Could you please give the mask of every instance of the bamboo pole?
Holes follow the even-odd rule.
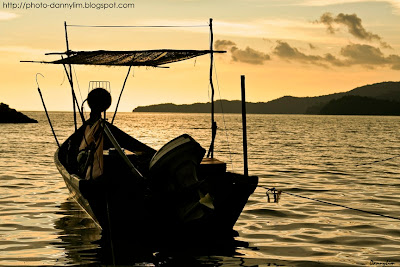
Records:
[[[214,154],[214,143],[217,129],[217,125],[215,121],[214,114],[215,113],[214,96],[215,92],[213,82],[213,70],[214,58],[213,53],[214,55],[213,44],[213,30],[212,23],[213,19],[211,17],[209,21],[210,31],[210,75],[209,77],[211,89],[211,130],[212,130],[211,134],[212,138],[209,150],[207,156],[213,158]]]
[[[246,108],[245,89],[245,76],[243,75],[241,75],[241,87],[242,107],[242,117],[243,137],[243,148],[244,168],[244,175],[247,176],[248,176],[248,170],[247,141],[247,132],[246,113]]]
[[[75,131],[77,131],[77,126],[76,109],[75,105],[76,97],[74,91],[73,80],[72,73],[72,69],[71,64],[67,64],[69,65],[69,75],[70,79],[69,79],[71,87],[72,98],[73,104],[73,111],[74,121]],[[64,21],[65,35],[66,40],[67,56],[69,59],[70,55],[69,43],[68,39],[67,26],[66,21]]]

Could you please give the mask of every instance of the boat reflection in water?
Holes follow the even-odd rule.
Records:
[[[60,242],[52,244],[65,250],[65,259],[58,259],[58,263],[68,265],[73,265],[77,264],[82,265],[128,265],[132,266],[139,265],[156,266],[160,264],[166,264],[172,266],[215,266],[220,264],[224,261],[224,257],[237,257],[240,262],[240,254],[235,250],[248,246],[247,242],[232,240],[218,243],[194,240],[192,244],[184,243],[177,244],[174,240],[170,240],[173,246],[159,250],[141,245],[134,242],[135,237],[127,233],[123,236],[112,236],[101,230],[82,208],[72,199],[69,199],[61,204],[59,214],[62,216],[54,222],[55,229],[59,230],[58,234]],[[166,239],[166,243],[170,242]]]
[[[58,234],[60,242],[53,245],[65,249],[65,254],[66,258],[62,260],[67,264],[87,264],[97,262],[99,262],[100,242],[99,242],[102,238],[101,229],[99,229],[93,220],[88,215],[73,199],[70,198],[61,204],[59,214],[63,216],[54,222],[54,227],[59,230]]]

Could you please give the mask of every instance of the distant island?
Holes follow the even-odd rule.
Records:
[[[301,97],[285,96],[268,102],[246,103],[247,113],[252,114],[321,114],[344,115],[400,115],[400,82],[383,82],[355,88],[347,92],[333,94],[313,97]],[[178,105],[170,103],[161,104],[146,106],[140,106],[134,109],[133,112],[166,112],[189,113],[210,113],[210,103],[199,103]],[[215,113],[241,113],[241,102],[238,100],[228,101],[230,100],[219,100],[215,102]]]
[[[37,123],[38,121],[34,119],[30,118],[24,114],[15,110],[16,109],[11,109],[7,104],[1,103],[0,104],[0,123]]]

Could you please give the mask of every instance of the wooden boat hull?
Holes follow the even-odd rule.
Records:
[[[193,188],[171,195],[150,190],[148,183],[138,182],[129,175],[129,169],[120,158],[118,154],[105,156],[105,166],[104,175],[96,180],[86,180],[73,173],[74,168],[68,160],[76,153],[70,146],[78,140],[83,129],[79,129],[57,150],[54,157],[56,165],[66,184],[72,196],[103,230],[104,234],[109,234],[132,238],[141,244],[148,242],[152,243],[162,240],[196,239],[233,237],[233,228],[249,197],[254,191],[258,182],[258,178],[254,176],[246,177],[242,175],[223,171],[220,163],[214,164],[212,159],[205,160],[205,164],[201,164],[197,172],[199,181]],[[191,190],[206,190],[212,196],[214,209],[199,205],[196,209],[203,209],[205,215],[200,218],[185,222],[177,217],[175,206],[181,204]],[[135,153],[127,157],[146,175],[150,175],[145,167],[156,151],[133,138],[114,126],[108,125],[116,138],[126,149]],[[111,145],[105,142],[106,151]]]

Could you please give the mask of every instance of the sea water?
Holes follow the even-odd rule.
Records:
[[[400,266],[400,220],[361,212],[362,210],[400,218],[400,174],[399,170],[400,156],[400,117],[358,116],[255,115],[248,115],[247,121],[249,174],[259,176],[259,186],[282,190],[279,202],[274,204],[271,191],[269,203],[265,188],[258,187],[249,200],[234,228],[240,234],[235,240],[242,241],[231,253],[193,254],[160,254],[156,252],[145,258],[133,248],[125,247],[123,252],[111,250],[101,242],[102,232],[71,198],[61,176],[54,165],[53,156],[57,147],[44,112],[25,112],[29,116],[38,120],[39,124],[0,124],[0,266],[32,266],[105,265],[104,254],[112,254],[115,265],[141,266]],[[137,139],[156,149],[180,134],[188,133],[208,150],[210,143],[210,114],[144,113],[119,113],[114,121],[116,125]],[[228,170],[243,173],[242,133],[241,118],[239,114],[216,114],[218,126],[214,157],[227,162]],[[55,131],[60,142],[64,141],[74,130],[72,112],[50,112]],[[335,206],[315,200],[342,205]],[[342,206],[358,209],[353,211]]]

